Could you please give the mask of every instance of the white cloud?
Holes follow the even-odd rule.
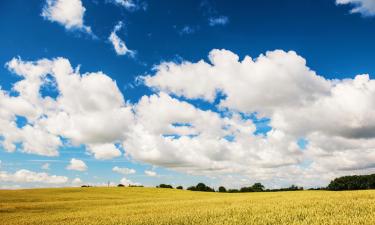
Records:
[[[198,28],[196,27],[194,27],[186,25],[187,26],[185,26],[178,32],[180,35],[191,34],[195,33]]]
[[[272,51],[253,59],[247,55],[241,62],[236,54],[225,50],[212,50],[209,56],[210,63],[200,61],[193,63],[184,61],[180,64],[166,62],[157,66],[155,75],[143,77],[146,85],[160,91],[160,97],[143,98],[136,107],[136,116],[141,118],[137,121],[144,121],[143,137],[139,144],[150,142],[147,153],[141,154],[145,149],[139,148],[137,153],[132,153],[133,147],[127,148],[135,158],[144,158],[150,163],[171,167],[185,166],[192,170],[199,168],[201,172],[226,170],[230,168],[260,179],[266,179],[297,181],[303,177],[314,177],[317,184],[322,180],[326,181],[339,174],[356,172],[360,173],[374,171],[372,149],[375,149],[375,119],[374,115],[375,107],[371,100],[375,97],[375,81],[370,79],[368,75],[358,75],[354,79],[328,80],[308,68],[305,60],[294,52]],[[216,107],[230,114],[238,112],[245,113],[258,113],[257,116],[270,118],[272,129],[264,138],[259,139],[250,131],[233,135],[234,140],[228,143],[210,140],[206,133],[224,136],[230,134],[220,129],[224,124],[220,126],[207,125],[207,118],[202,122],[196,122],[190,118],[203,118],[202,115],[191,113],[188,107],[177,106],[183,104],[161,92],[165,92],[191,99],[201,99],[213,103],[220,91],[224,96]],[[302,137],[309,141],[306,149],[302,152],[296,143]],[[172,127],[172,122],[191,123],[190,127]],[[181,137],[164,140],[162,134],[186,135]],[[217,155],[208,154],[208,148],[221,152]],[[210,130],[200,130],[195,124],[210,128]],[[287,173],[293,174],[295,178],[285,175]],[[211,165],[206,169],[201,165]],[[193,149],[201,145],[200,150]],[[319,174],[328,174],[319,178]],[[168,104],[163,104],[169,97]],[[147,114],[147,109],[154,115]],[[302,164],[309,161],[311,165]],[[150,108],[154,104],[159,106]],[[187,134],[193,135],[189,139]],[[277,171],[284,171],[283,175]],[[134,133],[141,130],[135,129]],[[211,146],[206,143],[216,144]]]
[[[43,164],[41,167],[43,170],[49,170],[50,168],[50,164],[48,163]]]
[[[112,0],[112,2],[121,6],[127,9],[133,9],[137,7],[137,5],[132,1],[134,0]]]
[[[209,20],[209,24],[210,26],[225,25],[228,23],[229,23],[229,18],[225,16],[220,16],[216,17],[210,17]]]
[[[344,5],[349,4],[353,6],[353,9],[349,12],[354,13],[359,13],[365,16],[375,16],[375,1],[373,0],[336,0],[336,4],[340,5]]]
[[[73,69],[69,61],[63,58],[58,58],[51,60],[44,59],[33,62],[25,62],[20,59],[15,58],[6,64],[8,69],[20,76],[21,80],[14,84],[13,90],[20,95],[13,97],[7,91],[0,89],[0,135],[4,138],[0,143],[8,152],[16,151],[16,143],[21,143],[20,150],[27,153],[51,156],[57,156],[59,147],[63,145],[60,137],[66,138],[74,145],[86,145],[87,150],[97,158],[105,159],[120,156],[121,152],[113,144],[122,141],[128,126],[134,120],[130,107],[126,104],[122,94],[113,80],[101,72],[80,74],[79,68]],[[54,98],[47,96],[42,97],[40,90],[42,86],[48,84],[47,74],[51,75],[54,80],[58,96]],[[16,123],[17,116],[26,117],[26,126],[18,127]]]
[[[116,166],[114,167],[113,167],[112,171],[125,175],[134,174],[137,172],[133,169],[129,168],[121,168]]]
[[[292,51],[288,52],[280,50],[271,51],[254,59],[248,56],[241,60],[235,53],[225,50],[212,50],[207,61],[174,63],[166,62],[156,67],[154,74],[143,77],[145,84],[159,92],[149,96],[143,96],[136,104],[128,104],[114,81],[102,72],[80,74],[79,68],[74,69],[67,59],[59,58],[50,60],[44,59],[33,62],[27,62],[14,58],[7,64],[7,68],[21,77],[12,87],[17,96],[0,88],[0,129],[1,143],[7,151],[15,151],[17,142],[21,144],[19,150],[28,153],[53,156],[58,154],[58,149],[65,145],[84,145],[88,153],[99,159],[108,159],[122,155],[121,149],[125,149],[125,155],[133,160],[195,174],[225,176],[236,173],[244,179],[264,182],[271,185],[286,184],[320,185],[337,175],[374,172],[375,126],[375,81],[370,79],[369,75],[359,75],[352,79],[328,80],[307,67],[306,60]],[[250,118],[250,113],[256,113],[257,118],[268,117],[272,128],[266,135],[255,135],[256,126]],[[40,87],[47,84],[47,74],[53,78],[55,87],[58,93],[57,97],[41,96]],[[189,99],[200,99],[212,105],[212,110],[204,110],[177,96]],[[18,127],[16,123],[17,115],[26,118],[26,126]],[[297,142],[302,137],[309,143],[302,152]],[[217,99],[219,91],[224,98]],[[124,178],[124,184],[133,183]]]
[[[84,31],[91,34],[91,27],[84,25],[84,15],[86,10],[83,5],[81,0],[47,0],[43,8],[41,15],[46,19],[52,22],[56,22],[64,26],[68,30],[72,30],[76,29]]]
[[[79,171],[83,172],[81,171],[85,171],[87,170],[87,166],[83,161],[78,159],[72,158],[69,165],[66,168],[66,169],[71,170]]]
[[[157,176],[157,173],[154,171],[149,170],[145,170],[144,173],[148,176],[153,177]]]
[[[133,185],[137,186],[141,186],[143,184],[136,182],[134,182],[124,177],[124,179],[123,177],[120,181],[120,183],[126,186]]]
[[[55,184],[63,184],[67,182],[68,178],[64,176],[49,175],[46,173],[38,173],[31,171],[23,169],[22,169],[12,174],[4,171],[0,171],[0,181],[5,182],[26,183],[36,183]]]
[[[133,50],[128,49],[128,48],[123,40],[122,40],[118,37],[117,32],[122,28],[123,24],[121,21],[114,27],[114,29],[111,33],[108,39],[112,44],[117,55],[124,55],[128,54],[132,57],[134,57],[135,53]]]
[[[92,144],[88,145],[88,151],[92,153],[96,159],[106,160],[109,159],[115,158],[121,156],[122,153],[121,152],[114,144],[110,143],[105,143],[107,144]]]
[[[148,97],[144,96],[135,107],[136,119],[137,123],[125,139],[123,144],[128,154],[137,160],[186,172],[205,173],[250,171],[254,167],[277,167],[292,164],[296,164],[301,160],[302,154],[292,139],[280,131],[271,131],[266,140],[261,136],[254,136],[255,127],[251,120],[243,119],[238,113],[224,118],[218,114],[211,111],[203,111],[186,102],[180,101],[164,93]],[[228,136],[232,136],[234,140],[228,140]]]

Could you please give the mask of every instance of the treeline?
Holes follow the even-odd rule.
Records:
[[[330,182],[330,184],[326,187],[312,188],[307,189],[309,190],[330,190],[334,191],[349,190],[358,190],[375,189],[375,173],[370,175],[361,175],[345,176],[336,178]],[[251,186],[245,187],[238,189],[227,189],[223,186],[221,186],[216,190],[213,188],[202,183],[199,183],[195,186],[191,186],[186,189],[191,191],[210,192],[234,193],[255,192],[267,192],[290,191],[299,191],[305,188],[294,185],[286,188],[272,189],[267,189],[260,183],[255,183]],[[168,184],[161,184],[155,187],[160,188],[166,188],[173,189],[173,186]],[[142,187],[144,186],[138,185],[129,185],[129,187]],[[125,185],[119,183],[118,187],[125,187]],[[183,186],[177,186],[176,189],[183,189]],[[80,187],[92,187],[89,185],[83,185]]]
[[[303,190],[303,187],[300,187],[293,185],[287,188],[273,189],[265,189],[264,185],[260,183],[256,183],[251,186],[247,187],[243,187],[239,189],[227,189],[223,186],[221,186],[216,190],[213,188],[208,186],[203,183],[199,183],[195,186],[191,186],[186,189],[191,191],[210,192],[215,192],[230,193],[234,193],[255,192],[267,192],[288,191],[294,191]],[[173,186],[168,184],[161,184],[155,187],[159,188],[173,188]],[[178,189],[183,189],[182,185],[175,188]]]
[[[371,174],[373,175],[363,175],[345,176],[337,178],[331,181],[327,188],[329,190],[339,191],[342,190],[358,190],[375,189],[375,174]]]

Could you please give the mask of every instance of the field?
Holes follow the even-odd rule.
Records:
[[[354,191],[340,192],[318,191],[308,191],[265,193],[210,193],[150,188],[117,188],[70,188],[0,191],[0,224],[5,225],[12,224],[16,225],[31,224],[45,225],[64,224],[82,224],[86,225],[93,224],[122,224],[126,225],[141,224],[145,225],[162,224],[178,225],[183,224],[213,224],[217,225],[248,224],[335,224],[366,224],[371,225],[375,224],[375,191]]]

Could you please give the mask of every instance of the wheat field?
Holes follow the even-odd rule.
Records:
[[[344,192],[314,191],[281,192],[269,193],[211,193],[164,189],[148,188],[60,188],[52,189],[6,190],[0,191],[0,225],[13,225],[36,224],[40,225],[73,224],[97,225],[102,224],[146,225],[167,224],[171,225],[206,224],[212,225],[273,224],[330,224],[334,225],[345,224],[371,225],[375,224],[375,191],[348,191]]]

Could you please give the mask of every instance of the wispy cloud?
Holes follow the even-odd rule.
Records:
[[[213,17],[209,18],[209,25],[212,26],[221,25],[225,25],[229,23],[229,21],[228,17],[224,16],[219,16],[217,17]]]
[[[124,55],[128,54],[129,56],[134,57],[135,55],[135,51],[128,49],[128,48],[125,43],[117,34],[117,32],[121,30],[123,26],[123,24],[120,20],[115,26],[108,39],[112,44],[117,55]]]
[[[359,13],[363,15],[364,16],[375,16],[375,1],[373,0],[336,0],[336,4],[341,5],[345,5],[349,4],[353,6],[353,9],[349,12],[354,13]]]

